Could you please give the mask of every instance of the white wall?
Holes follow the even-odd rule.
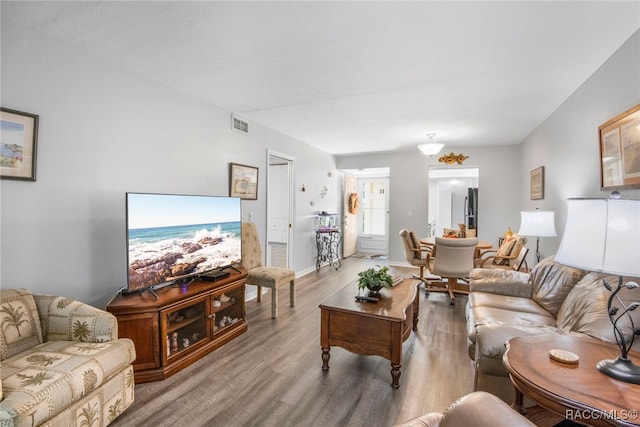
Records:
[[[316,183],[335,167],[333,156],[250,121],[249,136],[231,130],[230,113],[178,92],[107,61],[15,23],[2,19],[1,71],[2,107],[40,115],[37,161],[37,182],[1,181],[1,287],[19,287],[75,298],[102,307],[126,281],[125,226],[125,191],[195,194],[228,195],[228,162],[235,162],[260,167],[258,201],[243,201],[244,221],[252,213],[264,243],[266,224],[266,199],[267,149],[294,156],[296,189],[305,183],[308,192],[296,191],[295,252],[294,269],[298,272],[314,269],[315,251],[312,214],[320,210],[336,211],[339,199],[337,179],[322,179],[329,188],[328,196],[321,200]],[[317,201],[316,206],[310,206],[311,199]]]
[[[605,122],[632,107],[640,103],[640,29],[616,52],[575,92],[523,142],[521,156],[522,161],[521,179],[524,185],[521,194],[521,207],[527,210],[535,209],[556,211],[557,238],[541,238],[540,244],[543,255],[553,255],[558,249],[566,220],[566,199],[580,197],[608,197],[610,191],[600,191],[600,173],[598,127]],[[545,166],[545,195],[543,200],[531,201],[527,190],[530,170],[540,166]],[[640,200],[640,189],[621,190],[622,198]],[[529,245],[531,252],[535,252],[535,239],[531,239]]]
[[[407,264],[399,231],[404,228],[412,229],[420,236],[427,236],[428,208],[428,165],[443,165],[438,162],[439,154],[431,157],[422,155],[417,149],[409,152],[342,156],[337,157],[338,168],[343,169],[390,167],[389,262],[393,264]],[[508,226],[517,231],[519,223],[521,181],[520,166],[520,146],[472,148],[444,147],[442,154],[453,152],[469,156],[463,166],[479,166],[479,211],[478,238],[495,244]]]

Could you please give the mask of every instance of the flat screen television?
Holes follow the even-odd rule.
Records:
[[[128,292],[159,288],[179,280],[230,267],[241,261],[241,199],[232,197],[137,193],[126,193],[126,211],[128,282]]]

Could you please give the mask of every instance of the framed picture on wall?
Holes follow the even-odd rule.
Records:
[[[239,197],[243,199],[253,200],[257,200],[258,180],[258,168],[250,166],[233,163],[230,163],[230,188],[229,192],[231,197]]]
[[[603,124],[598,128],[599,134],[601,181],[601,189],[615,189],[640,187],[640,104],[639,104]]]
[[[530,196],[531,200],[538,200],[544,198],[544,165],[530,171]]]
[[[38,125],[39,116],[37,115],[4,108],[0,108],[0,178],[5,179],[36,181],[36,156]]]

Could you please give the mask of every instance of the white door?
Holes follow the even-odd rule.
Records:
[[[348,257],[354,254],[357,250],[358,233],[357,222],[357,215],[359,208],[359,199],[357,185],[357,177],[350,175],[344,175],[344,198],[343,203],[344,207],[343,234],[343,257]]]
[[[292,240],[293,224],[292,220],[293,198],[293,157],[269,151],[268,161],[267,192],[267,230],[266,265],[276,267],[289,268],[293,263],[293,251]]]
[[[389,181],[388,178],[368,178],[358,180],[358,185],[360,201],[360,206],[358,212],[358,231],[359,235],[358,240],[358,250],[364,253],[387,254],[388,250],[388,215],[389,211],[388,204],[389,199],[388,192]]]
[[[271,243],[279,243],[286,244],[288,240],[289,222],[289,209],[288,192],[289,172],[287,164],[277,164],[275,165],[269,165],[269,181],[268,185],[269,197],[268,215],[269,219],[268,240]]]

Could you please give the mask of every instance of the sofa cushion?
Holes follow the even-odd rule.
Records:
[[[607,302],[611,292],[606,289],[603,284],[603,279],[607,281],[614,290],[618,285],[618,276],[607,275],[600,273],[589,273],[574,287],[565,300],[558,313],[556,326],[563,330],[583,333],[606,342],[616,343],[612,324],[607,313]],[[634,301],[638,301],[638,289],[631,289],[623,288],[617,295],[627,307]],[[628,317],[624,317],[618,323],[626,337],[631,337],[632,329]],[[635,310],[630,313],[636,326],[640,324],[640,310]],[[623,283],[630,281],[640,283],[640,278],[623,278]],[[634,349],[640,348],[640,342],[635,342]],[[621,308],[619,302],[614,300],[614,306]]]
[[[579,282],[586,273],[585,271],[555,263],[553,257],[549,257],[537,264],[532,270],[530,276],[532,287],[532,299],[554,316],[556,316],[561,305],[575,284]]]
[[[546,325],[522,324],[486,324],[480,325],[477,329],[477,342],[475,346],[475,359],[482,373],[492,375],[507,376],[503,363],[502,358],[506,350],[506,343],[511,339],[517,337],[556,334],[570,335],[573,333],[567,333],[553,326]]]
[[[41,326],[36,304],[32,295],[28,290],[22,289],[1,289],[0,294],[0,360],[4,360],[10,357],[20,353],[43,342]]]
[[[135,359],[135,349],[130,339],[120,339],[115,341],[99,343],[89,343],[73,341],[52,341],[37,345],[3,361],[1,374],[5,397],[1,404],[0,423],[12,419],[12,425],[38,425],[88,394],[128,367]]]
[[[517,313],[521,312],[537,314],[543,315],[545,317],[551,317],[549,313],[532,300],[528,298],[514,296],[494,294],[487,292],[471,292],[468,297],[468,305],[473,308],[486,307],[495,308],[508,311],[512,311]]]

